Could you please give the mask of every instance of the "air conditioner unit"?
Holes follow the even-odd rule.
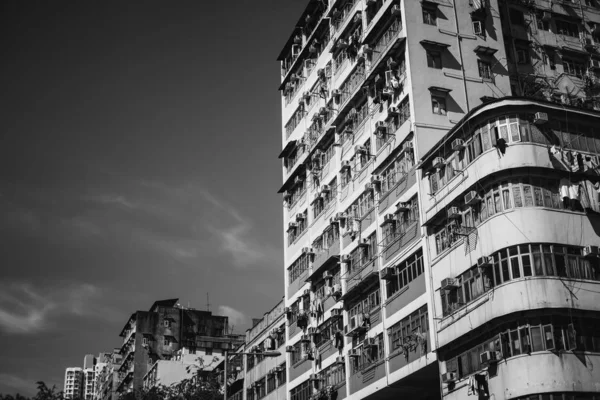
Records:
[[[322,185],[321,188],[321,192],[324,193],[329,193],[330,191],[330,186],[328,185]]]
[[[331,310],[331,317],[342,317],[343,313],[343,309],[339,308],[334,308],[332,309]]]
[[[448,383],[455,382],[457,379],[457,374],[454,372],[447,372],[443,374],[442,375],[442,382],[444,383]]]
[[[395,214],[393,214],[389,213],[391,214],[385,214],[384,217],[384,223],[388,223],[393,222],[397,219],[396,218]]]
[[[366,338],[364,341],[364,346],[367,347],[373,347],[377,346],[377,342],[376,338],[372,337],[373,338]]]
[[[347,219],[347,215],[345,213],[339,212],[335,214],[335,219],[339,221],[341,220],[345,220]]]
[[[394,106],[390,106],[389,108],[388,106],[388,114],[391,115],[397,115],[399,114],[399,110],[398,108]]]
[[[333,277],[333,275],[331,271],[324,271],[323,274],[323,279],[332,279]]]
[[[286,346],[286,352],[291,353],[295,352],[295,350],[294,346]]]
[[[534,123],[537,124],[544,124],[544,123],[548,122],[548,117],[547,113],[543,112],[536,112],[534,118]]]
[[[342,255],[340,259],[342,263],[349,263],[351,259],[349,255]]]
[[[341,170],[343,171],[351,168],[351,165],[349,160],[343,160],[341,164]]]
[[[337,358],[336,356],[335,364],[339,364],[338,365],[346,363],[345,362],[344,357],[342,356],[338,356]]]
[[[396,204],[396,213],[401,213],[410,211],[411,207],[411,203],[409,202],[400,202]]]
[[[444,165],[445,167],[445,162],[444,158],[440,157],[436,157],[433,161],[432,167],[437,169],[442,168]]]
[[[395,267],[384,267],[380,272],[380,279],[384,280],[388,280],[392,279],[397,276],[397,271]]]
[[[480,268],[491,266],[493,263],[493,259],[492,257],[484,256],[477,259],[477,266]]]
[[[583,249],[583,255],[586,257],[598,257],[600,254],[600,250],[598,246],[593,246],[589,245],[591,246],[585,246]]]
[[[377,121],[375,125],[376,130],[378,131],[385,132],[387,130],[387,126],[386,126],[385,122],[381,121]]]
[[[373,53],[373,49],[367,44],[364,44],[361,48],[362,52],[367,55],[369,55]]]
[[[452,149],[453,151],[457,151],[463,149],[464,147],[464,141],[461,139],[455,139],[452,143]]]
[[[315,254],[312,248],[308,247],[306,247],[302,249],[302,253],[307,255],[310,256],[314,256]]]
[[[295,217],[296,219],[296,221],[301,221],[305,219],[306,217],[304,213],[297,213]]]
[[[316,381],[320,380],[320,378],[318,374],[312,374],[309,376],[309,380],[312,381]]]
[[[375,185],[377,185],[381,184],[381,176],[379,175],[372,175],[370,179],[371,183]]]
[[[369,182],[365,183],[365,185],[364,190],[367,191],[373,191],[374,189],[374,185],[372,183]]]
[[[355,153],[358,154],[366,154],[367,152],[367,151],[366,147],[361,145],[357,145],[356,147],[355,145]]]
[[[458,279],[454,278],[446,278],[442,280],[441,285],[441,290],[446,290],[446,291],[459,288],[459,283]]]
[[[297,223],[293,222],[289,222],[288,225],[288,230],[292,229],[296,229],[297,227]]]
[[[310,339],[308,335],[301,335],[300,342],[307,343],[311,342],[310,341]]]
[[[476,191],[471,191],[467,193],[464,198],[465,204],[469,206],[473,205],[481,201],[481,199]]]
[[[394,5],[391,10],[391,14],[395,16],[399,16],[401,15],[401,11],[400,6],[396,5]]]
[[[351,349],[349,350],[348,351],[348,356],[351,357],[359,357],[360,355],[358,349]]]
[[[496,356],[496,352],[484,351],[486,352],[480,353],[480,363],[483,365],[489,364],[497,361]]]
[[[452,219],[456,219],[461,218],[461,214],[459,209],[457,208],[459,207],[449,207],[447,213],[447,218]]]

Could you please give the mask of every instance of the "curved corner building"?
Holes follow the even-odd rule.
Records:
[[[600,125],[599,78],[600,8],[592,1],[400,0],[310,0],[281,52],[282,142],[284,225],[287,397],[291,400],[409,398],[413,399],[470,398],[559,400],[600,398],[600,285],[599,254]]]

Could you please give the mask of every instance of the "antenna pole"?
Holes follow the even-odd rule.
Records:
[[[210,311],[210,305],[211,305],[209,301],[209,295],[208,291],[206,295],[207,297],[207,301],[206,308],[207,306],[207,311]]]

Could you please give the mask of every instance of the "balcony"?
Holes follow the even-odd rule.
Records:
[[[319,273],[320,274],[323,272],[324,268],[322,268],[332,261],[337,260],[340,254],[340,239],[338,238],[326,249],[316,254],[311,267],[309,277],[308,275],[307,280],[316,280],[320,279]]]
[[[373,50],[373,54],[371,60],[371,70],[375,69],[378,62],[386,55],[388,51],[398,43],[400,39],[404,39],[403,34],[403,28],[401,20],[397,17],[394,22],[390,25],[383,34],[377,41],[374,46]]]
[[[362,266],[357,268],[349,273],[346,283],[346,290],[342,297],[342,300],[349,299],[358,289],[362,289],[369,286],[370,284],[379,279],[379,270],[377,261],[378,257],[367,262]]]
[[[332,30],[334,34],[343,31],[346,25],[346,24],[355,13],[354,10],[357,4],[359,4],[358,0],[349,0],[339,9],[332,9],[330,18],[332,22],[331,24]]]
[[[437,326],[439,347],[443,347],[458,338],[494,319],[509,314],[525,310],[561,308],[581,308],[589,310],[600,311],[600,304],[597,300],[596,292],[600,291],[600,285],[596,282],[591,281],[577,280],[577,287],[581,289],[577,294],[576,298],[572,296],[570,290],[564,282],[566,278],[551,277],[531,277],[515,280],[502,284],[456,312],[440,320]],[[436,302],[439,297],[439,292],[436,296]],[[574,283],[575,279],[568,282]]]
[[[569,353],[554,354],[548,351],[519,355],[493,365],[486,370],[489,375],[486,379],[489,393],[502,393],[504,398],[514,398],[541,393],[564,392],[597,392],[596,382],[598,382],[598,368],[600,368],[600,356],[592,353],[577,354]],[[456,400],[469,398],[468,394],[468,377],[451,385],[452,389],[446,386],[443,390],[445,399]]]
[[[420,237],[418,223],[414,223],[406,228],[404,232],[392,234],[385,238],[380,245],[383,245],[382,256],[382,264],[385,265],[394,259],[399,254],[411,244]]]

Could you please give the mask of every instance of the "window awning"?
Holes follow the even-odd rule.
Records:
[[[426,47],[439,48],[445,48],[450,47],[450,45],[445,43],[438,42],[427,40],[421,40],[420,42],[422,46]]]
[[[281,152],[278,157],[280,159],[288,156],[292,150],[296,147],[296,140],[292,140],[290,141],[289,141]]]
[[[583,50],[578,49],[567,46],[562,46],[560,49],[564,52],[575,54],[581,56],[587,56],[589,53]]]
[[[431,92],[443,93],[444,95],[452,91],[452,89],[445,88],[441,87],[433,86],[431,86],[427,89]]]
[[[431,0],[420,0],[420,4],[421,3],[423,7],[432,8],[436,8],[440,5],[436,2]]]
[[[490,56],[494,55],[497,51],[498,50],[490,47],[478,45],[474,50],[474,52],[480,55]]]

